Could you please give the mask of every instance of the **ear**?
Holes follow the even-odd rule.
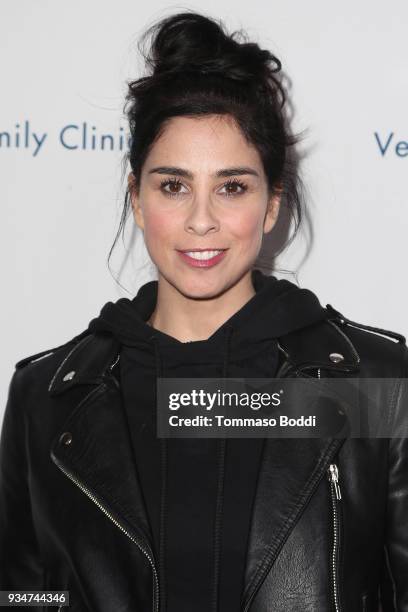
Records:
[[[130,172],[128,176],[128,188],[130,200],[133,211],[134,218],[137,225],[144,231],[144,224],[143,211],[140,202],[139,192],[133,172]]]
[[[276,223],[279,213],[282,194],[283,189],[281,184],[279,183],[277,187],[275,187],[273,195],[269,199],[267,208],[264,220],[264,233],[270,232]]]

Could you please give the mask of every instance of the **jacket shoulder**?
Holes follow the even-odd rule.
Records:
[[[108,332],[103,331],[93,332],[88,329],[60,346],[25,357],[16,364],[13,381],[18,381],[17,386],[29,390],[31,394],[48,392],[51,396],[59,395],[77,385],[90,384],[99,384],[106,375],[110,376],[114,367],[119,361],[120,348],[117,340]]]
[[[399,332],[354,321],[344,315],[334,308],[328,303],[326,306],[330,320],[334,323],[341,333],[345,334],[356,350],[360,358],[360,362],[363,367],[366,364],[373,367],[373,374],[380,376],[384,370],[384,366],[393,371],[397,377],[408,357],[408,349],[405,336]]]
[[[28,408],[29,403],[28,398],[36,397],[42,399],[31,403],[38,406],[38,401],[43,401],[43,394],[60,363],[64,359],[72,352],[84,336],[89,335],[88,330],[58,346],[28,356],[21,359],[15,364],[15,368],[8,385],[6,408],[4,412],[4,419],[19,419],[25,412]]]
[[[79,343],[81,339],[90,334],[89,330],[85,330],[85,331],[56,347],[47,349],[42,351],[25,357],[19,360],[15,365],[16,370],[19,370],[29,365],[40,361],[54,355],[62,356],[64,349],[67,350],[75,346]]]
[[[332,317],[332,318],[337,320],[341,323],[346,325],[350,327],[354,327],[361,330],[390,339],[402,344],[406,344],[406,340],[405,336],[398,332],[382,328],[360,323],[351,320],[337,310],[331,305],[327,303],[326,309]]]

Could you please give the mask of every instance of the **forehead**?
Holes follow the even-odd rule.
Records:
[[[165,123],[159,136],[151,148],[145,163],[146,169],[157,164],[168,164],[181,165],[201,171],[206,171],[210,173],[224,165],[228,166],[250,164],[259,169],[262,165],[258,151],[252,144],[247,141],[239,127],[230,116],[214,115],[197,117],[173,117]]]

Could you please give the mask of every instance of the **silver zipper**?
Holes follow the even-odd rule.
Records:
[[[159,612],[159,584],[157,572],[153,559],[147,550],[142,545],[139,540],[133,537],[112,515],[96,498],[88,488],[87,488],[68,471],[60,463],[53,454],[53,460],[61,471],[84,492],[111,521],[131,540],[136,544],[146,557],[151,565],[154,579],[153,582],[153,612]]]
[[[341,499],[341,494],[339,482],[339,475],[338,466],[335,464],[330,464],[328,471],[328,478],[330,482],[331,496],[333,512],[333,547],[332,551],[331,564],[333,587],[335,612],[340,612],[341,610],[339,601],[338,568],[337,561],[339,550],[339,526],[338,503]]]

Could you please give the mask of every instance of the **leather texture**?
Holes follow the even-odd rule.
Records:
[[[162,612],[148,520],[136,471],[115,368],[121,349],[111,335],[83,333],[61,346],[19,361],[11,381],[0,441],[0,590],[69,590],[71,612]],[[240,610],[216,612],[408,612],[408,438],[323,438],[295,439],[267,439],[253,510],[246,563],[245,586]],[[380,385],[376,402],[394,419],[406,418],[408,407],[408,350],[403,335],[353,323],[328,305],[332,318],[279,338],[281,361],[278,376],[295,376],[394,378],[395,383],[385,391]],[[337,500],[327,474],[331,464],[338,466],[341,500]],[[335,351],[345,358],[336,364],[329,356]],[[58,606],[31,609],[58,610]]]

